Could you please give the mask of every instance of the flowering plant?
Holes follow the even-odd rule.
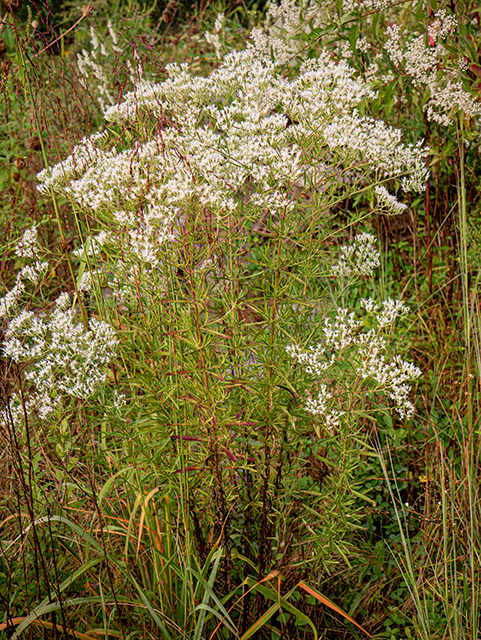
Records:
[[[330,270],[333,209],[359,194],[368,194],[374,204],[367,213],[400,213],[407,207],[389,191],[420,192],[425,185],[427,149],[422,142],[406,143],[400,131],[364,113],[364,105],[377,95],[345,62],[337,62],[325,51],[303,63],[291,77],[281,32],[275,27],[266,38],[257,30],[244,50],[228,52],[207,78],[194,75],[185,64],[167,66],[168,78],[159,84],[141,81],[118,103],[105,108],[106,129],[80,141],[69,157],[39,173],[40,192],[70,198],[84,239],[73,255],[80,261],[76,290],[90,313],[100,316],[82,329],[62,296],[47,325],[29,312],[11,319],[3,353],[25,363],[45,407],[39,417],[48,415],[66,393],[84,398],[103,386],[114,416],[124,430],[135,421],[136,455],[174,484],[181,477],[179,489],[187,502],[197,496],[192,512],[202,531],[221,526],[226,554],[230,553],[229,526],[235,525],[258,539],[256,563],[261,574],[276,556],[295,564],[330,565],[346,555],[347,533],[357,526],[363,514],[351,492],[355,471],[363,456],[358,417],[351,404],[362,385],[369,397],[359,409],[366,410],[386,395],[402,420],[413,414],[409,384],[420,372],[399,357],[389,357],[384,331],[404,309],[401,302],[385,300],[378,309],[372,299],[365,302],[366,316],[360,320],[340,301],[344,288],[357,278],[368,278],[380,262],[374,237],[364,232],[340,250],[339,262]],[[288,452],[303,449],[307,431],[313,457],[329,442],[326,465],[334,471],[321,478],[298,469]],[[315,394],[302,409],[297,403],[310,387],[291,355],[318,377]],[[117,353],[116,391],[105,386],[105,364]],[[315,512],[296,480],[317,486]],[[275,496],[297,495],[295,509],[283,513]],[[255,526],[250,512],[254,500],[263,505]],[[49,403],[45,394],[55,383],[57,395]],[[299,541],[288,534],[294,521],[299,529]],[[349,373],[341,365],[348,355],[352,362]],[[339,503],[347,515],[340,523]],[[304,19],[293,12],[290,23]]]

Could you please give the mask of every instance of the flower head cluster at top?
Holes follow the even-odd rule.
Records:
[[[158,84],[142,82],[119,104],[108,107],[105,118],[125,132],[110,145],[106,131],[83,140],[66,160],[41,172],[39,189],[46,194],[52,189],[72,198],[83,207],[111,217],[132,253],[151,264],[161,260],[159,249],[173,238],[172,226],[190,206],[206,208],[218,216],[241,214],[247,205],[260,211],[266,207],[274,213],[293,208],[290,186],[313,172],[318,193],[324,192],[339,170],[349,166],[351,175],[367,184],[383,179],[400,179],[404,190],[423,190],[427,174],[425,162],[427,151],[421,144],[404,144],[401,132],[359,112],[357,108],[361,102],[376,97],[365,82],[355,77],[354,71],[345,64],[334,62],[327,53],[306,61],[294,79],[285,78],[278,60],[271,58],[271,40],[265,42],[257,38],[242,51],[233,51],[225,55],[219,67],[203,78],[190,73],[187,64],[167,66],[168,80]],[[329,159],[322,176],[322,157]],[[247,197],[245,186],[248,182],[252,186]],[[341,183],[347,193],[349,184]]]
[[[34,283],[44,274],[48,267],[48,262],[41,262],[37,259],[34,264],[23,267],[17,275],[15,286],[0,299],[0,318],[2,318],[17,306],[19,298],[21,297],[25,290],[25,280]]]
[[[27,265],[19,273],[15,287],[0,300],[0,318],[10,316],[1,347],[2,358],[10,358],[16,363],[25,364],[23,379],[33,386],[33,391],[23,405],[15,394],[0,416],[3,420],[23,418],[24,410],[35,411],[40,418],[45,418],[60,404],[65,396],[85,399],[94,394],[98,387],[106,381],[106,366],[115,354],[118,342],[113,329],[105,322],[92,318],[87,329],[77,321],[67,293],[60,294],[53,311],[48,319],[41,318],[32,311],[17,308],[25,288],[25,278],[36,284],[49,263],[37,261],[31,266]],[[37,258],[37,251],[34,247],[37,230],[33,228],[25,232],[17,248],[17,254]]]
[[[348,358],[351,365],[350,370],[356,380],[349,380],[351,389],[357,387],[358,393],[381,395],[387,395],[401,418],[408,418],[414,414],[414,407],[409,398],[411,382],[422,374],[420,369],[396,355],[389,360],[387,340],[382,336],[383,329],[391,327],[399,315],[405,313],[407,309],[401,301],[389,299],[380,304],[372,299],[364,299],[362,305],[373,326],[368,330],[363,330],[366,318],[359,320],[355,313],[346,308],[339,308],[334,320],[324,319],[323,336],[318,344],[305,350],[296,345],[288,345],[287,352],[298,361],[308,373],[322,377],[316,395],[308,400],[306,407],[310,414],[321,416],[326,427],[330,430],[338,426],[340,418],[346,412],[336,406],[336,400],[331,390],[333,380],[340,381],[341,374],[335,371],[336,364]]]
[[[391,3],[391,0],[344,0],[342,4],[343,12],[348,13],[355,11],[355,10],[362,11],[382,10],[389,7]]]
[[[456,16],[447,13],[445,9],[441,9],[435,14],[427,30],[428,44],[424,34],[413,36],[407,36],[403,34],[399,25],[391,25],[387,31],[388,38],[384,48],[389,55],[393,63],[402,67],[405,72],[411,77],[415,86],[421,89],[429,91],[429,98],[424,107],[428,120],[434,121],[446,126],[452,124],[452,115],[461,110],[466,116],[477,117],[481,116],[481,104],[465,90],[459,76],[460,67],[458,63],[455,68],[446,61],[447,50],[443,43],[458,28],[458,22]]]

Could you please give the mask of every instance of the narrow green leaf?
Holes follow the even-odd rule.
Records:
[[[271,617],[279,610],[279,604],[274,604],[243,634],[240,640],[247,640],[256,632],[266,624]]]

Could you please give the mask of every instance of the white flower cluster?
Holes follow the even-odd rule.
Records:
[[[219,13],[216,19],[214,26],[214,33],[205,32],[205,38],[208,43],[215,48],[217,58],[220,59],[221,57],[221,52],[222,44],[220,40],[220,35],[222,32],[225,18],[223,13]]]
[[[369,52],[370,48],[370,44],[366,37],[360,37],[357,39],[356,46],[357,50],[358,50],[363,53]]]
[[[389,298],[384,301],[380,307],[371,297],[360,301],[362,307],[364,307],[368,313],[376,313],[376,322],[379,328],[389,327],[393,324],[397,317],[408,312],[409,310],[402,301]]]
[[[375,246],[377,241],[374,235],[364,232],[356,235],[352,244],[342,246],[340,250],[338,262],[331,269],[332,274],[338,276],[357,276],[370,275],[375,268],[379,267],[380,263],[380,255]]]
[[[61,184],[66,184],[77,176],[87,170],[90,164],[96,164],[103,156],[99,146],[107,139],[107,131],[98,132],[89,137],[82,138],[79,144],[74,147],[72,153],[67,159],[56,165],[43,170],[37,176],[41,183],[37,188],[41,193],[48,194],[52,188],[56,188]]]
[[[322,18],[319,3],[313,0],[280,0],[280,3],[270,2],[266,16],[266,28],[262,29],[258,28],[253,30],[251,35],[256,49],[275,60],[278,65],[293,64],[305,45],[302,36],[311,32],[311,28],[316,28],[322,25]]]
[[[79,283],[78,284],[78,291],[83,294],[89,293],[92,289],[92,274],[88,271],[84,271],[81,278]]]
[[[332,394],[329,393],[325,384],[320,384],[318,394],[313,398],[308,398],[306,404],[307,411],[312,415],[319,416],[323,419],[324,425],[329,431],[333,431],[339,428],[340,419],[346,412],[334,409],[329,406],[332,401]]]
[[[26,230],[23,235],[15,249],[15,253],[17,257],[35,258],[37,254],[36,248],[38,231],[36,225],[33,225],[31,228]]]
[[[476,117],[481,115],[481,104],[464,89],[462,83],[458,78],[459,74],[459,63],[451,67],[446,59],[446,49],[442,42],[454,32],[458,25],[456,16],[448,14],[443,8],[435,14],[433,21],[428,28],[428,46],[425,45],[425,34],[410,37],[402,34],[399,25],[391,25],[387,31],[388,38],[384,48],[394,63],[402,66],[407,74],[411,76],[415,86],[429,91],[429,99],[424,106],[428,120],[434,121],[447,126],[452,124],[452,114],[461,111],[467,116]]]
[[[403,213],[407,209],[407,205],[398,201],[396,197],[390,194],[384,186],[380,185],[376,185],[374,190],[382,206],[387,208],[389,212],[395,215]]]
[[[357,107],[363,100],[375,98],[368,85],[354,76],[354,71],[345,64],[335,63],[325,51],[316,59],[305,61],[295,79],[288,79],[269,55],[250,44],[244,51],[231,51],[208,77],[197,77],[184,65],[168,65],[168,79],[160,84],[140,83],[120,104],[111,106],[105,113],[106,119],[128,128],[133,143],[122,142],[106,149],[106,131],[84,139],[63,162],[40,173],[40,191],[47,192],[52,188],[72,198],[83,207],[111,215],[118,226],[120,235],[127,237],[131,251],[147,262],[161,262],[160,248],[174,238],[173,227],[185,210],[193,206],[206,208],[221,217],[245,211],[246,204],[255,209],[269,208],[273,213],[292,208],[289,186],[302,179],[312,170],[319,173],[319,157],[323,152],[330,157],[330,167],[325,178],[326,184],[349,165],[351,174],[365,181],[375,181],[379,176],[402,179],[404,189],[423,189],[426,178],[426,150],[422,146],[403,143],[401,132],[358,112]],[[252,184],[250,203],[246,203],[245,184]],[[152,123],[151,137],[146,139],[149,117]],[[142,121],[142,132],[135,133]]]
[[[401,176],[407,166],[411,167],[409,175],[402,178],[401,183],[404,191],[423,191],[428,174],[425,165],[427,153],[421,140],[415,145],[402,145],[402,131],[393,129],[381,121],[354,113],[347,117],[343,115],[336,115],[325,128],[324,133],[326,141],[331,149],[341,149],[348,156],[352,154],[359,169],[368,167],[384,176]]]
[[[93,256],[98,257],[105,245],[112,241],[112,240],[108,233],[103,229],[100,233],[93,237],[89,236],[85,241],[83,245],[72,251],[72,255],[84,261]]]
[[[391,0],[344,0],[342,7],[344,13],[350,13],[356,11],[370,11],[375,10],[379,11],[387,8],[392,4]]]
[[[106,323],[91,318],[88,331],[84,326],[76,322],[73,309],[66,308],[69,302],[68,295],[62,294],[57,301],[56,307],[48,321],[39,318],[32,312],[23,311],[9,322],[2,346],[2,357],[11,358],[15,363],[27,363],[24,379],[34,384],[35,390],[27,402],[28,411],[35,410],[41,418],[45,418],[56,407],[60,404],[64,395],[84,399],[92,395],[100,384],[106,382],[106,366],[115,354],[118,342],[113,329]]]
[[[41,276],[45,273],[48,267],[48,263],[37,261],[32,265],[26,265],[17,275],[16,282],[14,286],[4,297],[0,298],[0,318],[5,316],[17,306],[19,299],[25,290],[25,285],[24,280],[30,281],[32,283],[36,283]]]
[[[324,320],[323,339],[314,347],[303,350],[298,345],[289,345],[286,351],[299,362],[308,373],[321,376],[325,380],[330,378],[332,386],[336,384],[335,365],[345,359],[349,361],[351,374],[346,374],[345,370],[337,372],[338,382],[342,382],[341,376],[352,375],[351,388],[358,386],[362,380],[367,387],[362,391],[373,394],[385,394],[390,398],[401,418],[410,418],[414,412],[414,407],[408,398],[411,391],[411,382],[421,375],[421,370],[412,364],[396,356],[389,360],[387,340],[381,335],[382,329],[392,326],[398,316],[409,311],[400,300],[387,299],[380,305],[372,299],[362,300],[362,305],[371,319],[372,329],[362,330],[366,319],[357,319],[356,314],[345,308],[339,308],[334,321]],[[323,382],[319,387],[318,397],[308,400],[306,407],[311,414],[321,416],[327,428],[332,429],[339,421],[344,412],[332,406],[335,400],[333,394],[328,391],[328,386]]]
[[[92,26],[90,29],[91,51],[83,49],[81,53],[77,55],[77,65],[80,74],[79,78],[84,87],[95,94],[102,110],[115,103],[118,98],[114,89],[114,80],[111,71],[105,66],[107,61],[114,62],[123,51],[118,45],[118,36],[109,20],[107,27],[108,37],[104,36],[100,41],[98,35]],[[129,59],[126,64],[128,69],[130,82],[136,84],[136,73]]]
[[[25,309],[16,310],[20,299],[26,291],[26,281],[36,284],[49,267],[48,263],[36,260],[19,270],[14,287],[0,300],[0,318],[10,317],[1,343],[1,356],[23,365],[23,379],[28,383],[24,387],[24,406],[20,398],[14,395],[0,416],[1,420],[20,420],[26,411],[35,411],[43,419],[68,396],[84,399],[92,395],[100,384],[106,381],[106,367],[115,353],[118,342],[113,329],[107,323],[94,319],[90,320],[88,329],[76,321],[74,311],[70,306],[70,297],[65,291],[57,298],[54,310],[47,319]],[[22,257],[37,258],[37,228],[33,227],[24,233],[14,252]],[[90,273],[81,279],[79,290],[86,292],[91,284]]]

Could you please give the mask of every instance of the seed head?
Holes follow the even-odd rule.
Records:
[[[161,17],[161,20],[166,23],[172,23],[176,14],[178,6],[177,2],[174,0],[169,0],[169,1],[164,10]]]
[[[91,16],[95,10],[93,6],[89,4],[84,4],[81,9],[82,15],[83,18]]]
[[[5,60],[3,60],[1,64],[1,70],[2,74],[4,77],[7,76],[12,66],[12,64],[11,60],[7,59]]]
[[[10,13],[14,13],[19,11],[23,3],[23,0],[3,0],[3,5],[6,12]]]
[[[41,149],[41,145],[40,140],[37,136],[32,136],[30,139],[30,148],[34,151],[38,151]]]

